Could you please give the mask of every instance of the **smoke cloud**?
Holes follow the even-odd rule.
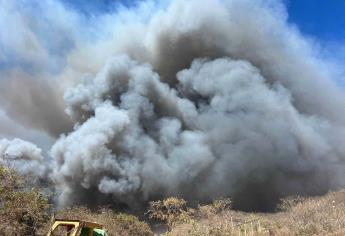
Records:
[[[31,143],[18,139],[9,140],[5,139],[0,139],[0,163],[16,170],[23,175],[29,175],[38,178],[45,176],[46,167],[44,163],[44,159],[41,153],[41,149]]]
[[[0,103],[6,114],[24,126],[47,132],[51,137],[57,137],[62,133],[67,132],[72,129],[72,122],[69,117],[65,114],[64,109],[62,94],[54,82],[36,78],[34,79],[31,77],[19,72],[14,72],[8,77],[0,80]],[[15,91],[20,91],[20,95],[19,93]]]
[[[147,0],[130,9],[121,8],[116,13],[98,17],[92,25],[99,34],[87,37],[80,43],[80,36],[73,35],[74,48],[64,55],[66,65],[62,66],[52,81],[45,79],[25,83],[14,80],[0,81],[4,106],[8,113],[22,123],[44,131],[57,138],[49,153],[51,173],[49,177],[54,185],[61,207],[76,204],[126,204],[131,207],[136,207],[149,200],[170,196],[182,197],[192,201],[205,201],[224,196],[232,197],[237,208],[248,210],[272,210],[280,197],[295,194],[320,194],[345,185],[345,148],[342,142],[345,132],[345,92],[335,83],[341,79],[336,68],[318,52],[314,40],[305,38],[294,26],[287,23],[287,13],[281,1],[241,0],[221,0],[189,1],[175,0],[158,4]],[[9,91],[14,91],[8,83],[19,84],[24,100]],[[81,27],[82,20],[72,17],[76,25]],[[39,111],[31,110],[39,106]]]

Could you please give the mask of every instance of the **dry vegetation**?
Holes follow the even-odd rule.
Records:
[[[55,216],[56,218],[73,219],[83,220],[87,221],[96,222],[102,224],[106,230],[109,236],[129,236],[136,235],[145,236],[149,236],[153,235],[149,225],[144,222],[138,220],[138,218],[132,215],[121,213],[117,213],[109,209],[101,209],[97,211],[92,211],[85,207],[74,207],[76,208],[65,209],[64,211],[58,212]],[[48,221],[45,226],[40,230],[40,234],[44,235],[44,233],[48,231],[50,223]]]
[[[200,206],[196,209],[180,209],[182,220],[175,213],[173,218],[168,216],[158,217],[166,220],[171,229],[164,235],[168,236],[187,235],[212,235],[216,236],[221,235],[238,236],[245,235],[247,236],[260,235],[345,235],[345,190],[341,191],[335,192],[322,197],[308,198],[304,199],[300,198],[293,198],[283,199],[280,207],[280,211],[276,213],[246,213],[229,209],[230,205],[230,201],[226,199],[216,201],[212,204]],[[160,201],[163,206],[165,201]],[[178,202],[178,198],[173,201]],[[176,221],[171,221],[171,219],[176,219]]]
[[[8,236],[15,235],[35,235],[38,229],[43,225],[47,218],[47,214],[46,214],[48,207],[47,199],[43,197],[37,189],[27,189],[24,178],[17,175],[14,171],[7,168],[0,167],[0,235],[4,235]]]
[[[10,169],[0,166],[0,235],[9,236],[16,236],[45,235],[49,228],[50,223],[49,206],[47,199],[36,189],[28,188],[25,179]],[[134,216],[122,213],[117,213],[109,209],[101,209],[98,211],[92,211],[84,207],[75,207],[77,208],[67,209],[56,214],[56,217],[71,219],[78,219],[97,222],[103,224],[107,231],[109,236],[115,235],[118,236],[127,236],[136,235],[149,236],[153,234],[148,224],[139,220]]]
[[[150,218],[150,223],[157,222],[162,225],[166,225],[168,230],[164,234],[165,236],[190,235],[224,235],[235,236],[273,235],[345,235],[345,190],[336,192],[330,193],[323,197],[303,198],[298,197],[283,199],[276,213],[248,213],[231,210],[231,200],[225,199],[216,200],[211,204],[201,205],[196,208],[189,208],[185,200],[174,198],[170,198],[160,201],[151,202],[145,216]],[[0,235],[44,235],[50,225],[48,212],[49,206],[46,200],[37,189],[28,189],[25,185],[25,180],[11,170],[0,167]],[[109,235],[126,236],[136,235],[149,236],[154,234],[148,224],[131,215],[118,212],[106,208],[94,211],[84,207],[75,207],[57,213],[55,217],[93,221],[103,224]]]

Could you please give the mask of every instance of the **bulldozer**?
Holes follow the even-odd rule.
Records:
[[[79,220],[57,219],[53,218],[51,226],[47,234],[47,236],[107,236],[107,234],[104,229],[102,225],[94,222],[83,221]]]

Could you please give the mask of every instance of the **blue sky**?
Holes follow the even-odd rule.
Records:
[[[289,16],[289,21],[297,24],[299,28],[303,33],[314,36],[322,40],[326,41],[345,42],[345,0],[334,0],[330,1],[320,0],[289,0],[287,4]]]
[[[345,42],[345,0],[334,0],[330,1],[320,0],[285,0],[289,15],[289,21],[297,25],[300,30],[305,34],[315,37],[323,41],[340,42]],[[122,4],[128,7],[141,0],[62,0],[66,4],[76,9],[85,14],[96,14],[114,10],[118,4]]]
[[[141,0],[60,0],[62,1],[67,5],[77,9],[83,13],[86,14],[95,14],[103,12],[109,12],[116,8],[116,6],[120,4],[129,7]]]

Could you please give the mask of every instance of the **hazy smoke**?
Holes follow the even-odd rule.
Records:
[[[54,82],[35,78],[35,80],[20,73],[15,73],[11,77],[0,80],[0,103],[9,116],[25,126],[45,131],[50,135],[57,138],[61,133],[66,132],[72,129],[72,122],[64,112],[62,94],[57,86],[55,86]],[[21,91],[19,95],[17,91]]]
[[[44,159],[41,154],[41,149],[37,147],[31,143],[18,139],[9,140],[5,139],[0,139],[0,163],[16,170],[23,175],[28,175],[39,178],[45,176],[46,166],[44,163]]]
[[[113,37],[102,43],[78,45],[68,58],[69,63],[60,76],[63,80],[82,71],[90,74],[78,82],[75,78],[67,83],[75,85],[64,91],[66,112],[75,123],[72,131],[60,137],[49,151],[54,163],[50,177],[55,184],[61,205],[79,204],[122,203],[134,206],[148,200],[173,195],[196,201],[225,196],[233,197],[236,207],[243,209],[270,210],[280,197],[291,194],[319,194],[338,187],[345,186],[345,148],[342,144],[345,133],[345,93],[334,83],[337,79],[328,62],[318,56],[312,41],[305,40],[294,27],[288,24],[284,6],[280,1],[242,0],[218,0],[192,1],[176,0],[159,10],[152,11],[153,2],[144,2],[136,9],[124,11],[114,29],[105,24]],[[55,134],[70,130],[69,122],[60,111],[60,102],[37,100],[44,108],[45,122],[31,123]],[[54,87],[49,87],[45,92],[54,91]],[[61,116],[55,116],[56,110]]]

